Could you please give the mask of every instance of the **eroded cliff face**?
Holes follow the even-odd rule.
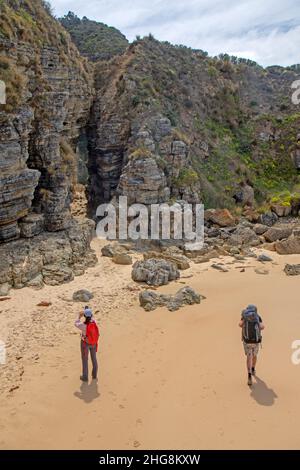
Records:
[[[238,203],[252,205],[255,200],[264,201],[277,191],[291,190],[298,184],[300,115],[291,103],[291,84],[297,77],[297,68],[274,67],[265,69],[247,61],[232,61],[227,58],[209,58],[205,53],[156,41],[152,36],[134,42],[119,56],[92,64],[81,56],[65,30],[49,13],[42,0],[1,0],[0,5],[0,77],[7,85],[7,104],[0,107],[0,244],[1,270],[0,285],[20,287],[27,285],[39,286],[68,280],[96,261],[88,246],[94,225],[90,220],[80,224],[72,218],[70,211],[74,187],[78,181],[86,185],[90,218],[94,218],[98,204],[113,200],[119,195],[127,195],[129,203],[149,204],[182,200],[189,202],[203,202],[209,207],[229,206]],[[80,23],[81,30],[87,21]]]
[[[147,204],[168,202],[173,198],[184,198],[190,202],[199,201],[200,189],[196,175],[192,167],[189,139],[172,124],[163,107],[144,105],[138,107],[135,101],[138,85],[132,73],[134,69],[138,70],[139,62],[139,49],[131,46],[124,55],[107,64],[103,63],[97,64],[95,72],[96,95],[92,109],[89,130],[89,172],[90,176],[89,193],[90,214],[94,215],[95,209],[100,203],[109,201],[120,195],[128,196],[128,203],[137,202]]]
[[[297,136],[300,123],[299,113],[291,101],[291,85],[297,77],[297,68],[270,67],[265,69],[249,61],[232,62],[229,58],[210,58],[202,52],[157,41],[151,37],[134,42],[121,57],[115,58],[108,63],[96,63],[95,74],[96,95],[93,107],[89,138],[90,206],[93,215],[96,206],[103,201],[107,202],[119,194],[128,195],[129,201],[146,203],[171,202],[176,199],[184,199],[189,202],[204,202],[208,207],[233,206],[236,195],[244,191],[252,195],[252,201],[265,201],[278,191],[291,190],[298,184]],[[249,202],[248,196],[243,202]]]
[[[68,230],[66,237],[72,237],[72,227],[78,233],[70,214],[70,205],[72,197],[72,185],[76,182],[77,162],[75,151],[78,139],[88,120],[93,94],[93,74],[87,62],[81,57],[65,31],[47,12],[40,1],[24,1],[12,0],[1,2],[0,57],[0,78],[6,83],[7,105],[1,106],[0,119],[0,242],[6,242],[5,248],[1,248],[2,254],[6,251],[9,259],[11,254],[24,251],[30,259],[30,249],[38,250],[39,239],[37,235],[47,231],[51,247],[51,236],[49,232]],[[5,275],[5,281],[19,287],[21,283],[11,275]],[[82,255],[90,249],[84,240],[89,237],[82,231]],[[8,269],[13,269],[14,263],[8,261]],[[22,241],[34,237],[26,246]],[[69,256],[67,265],[72,266],[72,260]],[[21,239],[13,244],[6,243]],[[90,232],[93,228],[88,224]]]

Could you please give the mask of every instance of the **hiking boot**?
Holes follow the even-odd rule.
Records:
[[[256,371],[254,367],[252,367],[251,372],[254,377],[256,375]]]
[[[248,386],[252,386],[252,378],[251,373],[248,373],[248,380],[247,384],[248,382]]]
[[[85,376],[80,376],[80,380],[84,382],[88,382],[88,378],[84,377]]]

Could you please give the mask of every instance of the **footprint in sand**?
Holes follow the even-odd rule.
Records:
[[[133,446],[136,448],[140,447],[141,443],[139,441],[135,440],[133,443]]]

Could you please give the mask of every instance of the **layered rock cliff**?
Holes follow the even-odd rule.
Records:
[[[76,178],[77,165],[76,148],[78,137],[88,121],[93,91],[92,73],[87,62],[82,58],[64,30],[51,16],[44,7],[42,1],[18,0],[7,0],[1,3],[0,30],[0,77],[6,84],[7,102],[0,110],[0,242],[7,242],[21,238],[31,238],[46,231],[51,240],[50,233],[74,228],[70,213],[70,204],[72,196],[72,186]],[[21,239],[19,244],[7,245],[5,250],[22,251],[24,244]],[[25,253],[30,256],[30,248],[35,243],[29,242]],[[7,277],[13,285],[20,284],[11,276]],[[9,269],[13,269],[12,263],[8,263]],[[83,245],[88,250],[87,244],[83,240]],[[36,237],[33,242],[39,243]]]
[[[299,193],[299,136],[300,112],[291,101],[291,84],[297,79],[299,68],[270,67],[265,69],[250,61],[224,56],[210,59],[206,53],[157,41],[151,36],[136,41],[126,48],[127,39],[113,29],[116,49],[107,40],[107,26],[67,16],[68,28],[84,54],[91,58],[95,64],[82,57],[65,29],[53,18],[43,0],[1,0],[0,6],[0,79],[6,84],[7,102],[0,109],[0,238],[1,272],[0,285],[13,286],[48,284],[70,279],[96,261],[88,246],[92,231],[92,222],[77,223],[72,217],[70,210],[75,185],[78,181],[86,185],[90,217],[94,219],[96,207],[101,203],[110,201],[119,195],[128,195],[129,203],[137,202],[148,204],[180,200],[205,203],[207,207],[262,204],[284,196],[284,203],[290,203],[293,192]],[[84,51],[89,34],[95,39],[91,51]]]

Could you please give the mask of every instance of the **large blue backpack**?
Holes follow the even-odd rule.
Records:
[[[243,326],[242,333],[242,338],[245,343],[250,343],[252,344],[261,343],[262,339],[260,327],[260,318],[258,314],[256,306],[250,304],[242,313]]]

